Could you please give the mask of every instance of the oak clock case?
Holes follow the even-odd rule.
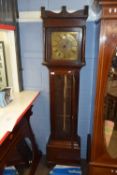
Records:
[[[111,1],[100,1],[100,4],[102,8],[102,12],[100,30],[99,54],[98,63],[97,81],[96,96],[95,105],[94,122],[92,139],[91,150],[91,155],[89,165],[89,175],[106,175],[117,174],[117,27],[116,23],[117,19],[117,13],[115,12],[117,9],[117,2],[112,3]]]
[[[47,66],[49,70],[50,88],[50,115],[51,131],[48,143],[47,144],[47,159],[48,163],[55,164],[57,163],[62,164],[72,164],[80,163],[80,138],[77,134],[77,130],[78,130],[77,126],[78,120],[77,116],[78,114],[78,106],[79,86],[80,70],[83,65],[85,65],[85,60],[84,56],[85,50],[85,41],[86,21],[88,14],[88,10],[87,6],[84,10],[77,11],[73,13],[67,13],[66,7],[62,7],[61,13],[56,13],[51,11],[47,11],[43,6],[41,10],[41,14],[43,21],[44,38],[45,46],[44,44],[45,52],[45,58],[43,64]]]

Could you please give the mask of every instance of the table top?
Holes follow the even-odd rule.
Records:
[[[32,105],[35,100],[39,95],[40,94],[39,91],[20,91],[22,92],[15,93],[14,96],[13,101],[9,103],[6,107],[2,108],[0,108],[0,144],[2,144],[2,143],[5,139],[6,138],[8,133],[12,131],[14,127],[21,119],[28,110]]]

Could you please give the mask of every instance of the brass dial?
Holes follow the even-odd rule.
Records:
[[[52,48],[52,59],[57,60],[64,60],[62,61],[69,60],[77,60],[78,58],[78,38],[77,40],[78,36],[77,37],[78,33],[79,32],[52,32],[51,38]]]

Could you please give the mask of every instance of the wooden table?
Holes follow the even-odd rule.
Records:
[[[20,159],[22,158],[25,163],[27,160],[25,156],[23,158],[20,154],[17,149],[19,147],[17,147],[24,138],[28,138],[30,141],[32,146],[33,158],[29,175],[34,175],[37,165],[41,157],[41,152],[39,151],[37,146],[35,140],[30,124],[29,120],[31,115],[32,115],[32,107],[33,103],[38,96],[39,96],[39,92],[31,91],[22,91],[22,92],[15,94],[14,99],[12,102],[5,107],[4,108],[0,108],[0,119],[2,119],[6,120],[5,125],[3,129],[5,128],[7,129],[0,133],[0,167],[1,173],[0,175],[2,174],[2,171],[5,166],[10,164],[17,165]],[[12,131],[11,132],[8,126],[8,122],[11,120],[13,120],[14,124]],[[2,129],[1,125],[0,127],[0,131]]]

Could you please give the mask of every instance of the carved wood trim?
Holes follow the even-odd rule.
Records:
[[[79,18],[77,17],[82,18],[87,18],[88,14],[88,6],[85,6],[84,10],[81,10],[69,13],[66,8],[66,6],[62,6],[61,12],[60,13],[56,13],[51,11],[45,10],[45,7],[41,7],[41,13],[42,11],[41,16],[43,18]]]

